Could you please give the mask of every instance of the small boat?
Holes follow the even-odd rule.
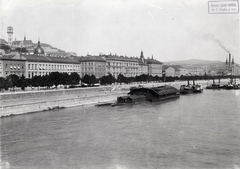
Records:
[[[206,89],[220,89],[224,88],[224,86],[219,84],[212,84],[207,86],[206,85]]]
[[[141,102],[148,101],[152,102],[159,101],[167,100],[168,99],[179,98],[180,96],[179,90],[171,86],[161,86],[157,87],[153,87],[149,88],[142,87],[133,89],[132,87],[131,91],[130,91],[127,96],[121,96],[117,98],[117,102],[111,105],[114,106],[115,106],[127,104],[135,104]]]
[[[199,93],[203,92],[203,88],[201,84],[197,84],[193,86],[193,93]]]
[[[113,102],[99,102],[94,106],[99,106],[97,107],[102,106],[107,106],[113,104]]]
[[[213,84],[206,86],[206,89],[221,89],[225,88],[225,86],[220,84],[220,80],[219,78],[219,83],[215,83],[215,81],[213,78]]]
[[[234,89],[234,85],[232,84],[228,84],[224,86],[224,90],[225,89],[229,90]]]
[[[238,84],[237,85],[237,80],[235,77],[235,81],[233,78],[229,80],[231,81],[226,85],[225,86],[224,88],[228,90],[234,89],[237,90],[235,89],[240,89],[240,83]]]
[[[189,81],[188,79],[188,84],[186,85],[181,85],[180,88],[180,93],[183,94],[188,94],[193,93],[193,87],[189,82]]]
[[[190,85],[181,85],[180,88],[180,93],[183,94],[188,94],[193,93],[193,86],[189,84]]]
[[[127,96],[123,96],[117,97],[117,102],[110,105],[114,106],[118,106],[126,104],[137,104],[137,103],[146,101],[146,97],[143,95],[131,95]]]

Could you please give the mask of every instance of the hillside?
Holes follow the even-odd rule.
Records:
[[[166,62],[162,63],[165,65],[197,65],[195,66],[202,65],[217,65],[221,64],[220,65],[225,63],[226,62],[218,61],[203,60],[197,59],[192,59],[188,60],[174,61]]]
[[[186,69],[205,69],[214,70],[225,69],[225,62],[219,61],[204,60],[196,59],[189,59],[191,60],[174,61],[166,62],[162,64],[167,65],[180,65]]]

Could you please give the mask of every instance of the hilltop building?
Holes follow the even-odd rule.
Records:
[[[11,46],[12,44],[12,40],[13,36],[12,38],[13,32],[13,27],[12,26],[8,26],[7,28],[8,40],[8,45]]]
[[[19,48],[17,47],[22,48],[34,48],[34,44],[33,44],[32,40],[26,40],[26,36],[25,35],[23,40],[21,40],[17,41],[16,38],[14,42],[13,40],[11,47],[14,48]]]

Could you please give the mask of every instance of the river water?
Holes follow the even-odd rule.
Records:
[[[105,169],[143,169],[148,168],[152,169],[167,168],[209,168],[240,169],[240,90],[205,90],[200,94],[184,95],[177,99],[163,102],[145,103],[133,105],[114,107],[77,107],[43,112],[10,117],[0,119],[1,124],[1,160],[2,168],[23,169]]]

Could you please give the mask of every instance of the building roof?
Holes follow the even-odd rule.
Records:
[[[165,70],[169,68],[170,67],[171,67],[176,70],[178,71],[182,69],[186,69],[180,65],[163,65],[163,70]]]
[[[146,59],[146,63],[149,64],[163,64],[163,63],[157,60],[153,59]]]
[[[0,60],[14,60],[17,61],[15,60],[20,61],[25,61],[26,60],[22,55],[18,54],[11,54],[7,55],[4,55],[0,57]]]
[[[105,62],[107,61],[102,58],[103,57],[97,56],[91,56],[89,55],[84,57],[82,56],[83,57],[72,56],[72,58],[73,58],[79,62],[88,62],[92,61],[99,62]]]
[[[10,60],[16,55],[11,54],[9,55],[2,55],[0,58],[0,60]]]
[[[8,44],[6,40],[2,39],[0,39],[0,44],[8,45],[6,44]]]
[[[34,62],[42,62],[57,63],[69,63],[78,64],[79,62],[75,60],[68,57],[62,56],[56,56],[52,57],[54,56],[37,55],[29,55],[23,54],[23,57],[25,57],[27,61]]]
[[[100,55],[107,60],[123,61],[134,62],[138,62],[138,58],[130,57],[123,56],[111,55]]]
[[[21,41],[22,40],[18,41],[13,41],[12,44],[14,46],[22,46],[20,45],[24,46],[28,46],[29,44],[33,46],[33,44],[32,40],[25,40]]]
[[[60,63],[70,63],[79,64],[79,62],[69,57],[63,56],[56,56],[54,57],[50,56],[46,56],[46,59],[47,57],[50,61],[51,59],[51,62]]]

